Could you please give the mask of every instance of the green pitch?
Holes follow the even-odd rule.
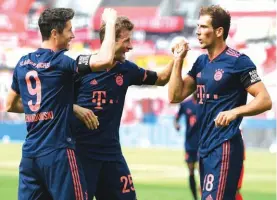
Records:
[[[180,150],[156,149],[137,149],[124,149],[124,153],[130,169],[131,171],[137,194],[139,200],[180,200],[191,199],[188,182],[187,178],[188,174],[183,162],[183,152]],[[247,152],[245,164],[245,175],[242,192],[245,200],[276,200],[276,154],[271,154],[266,151],[260,151],[248,150]],[[17,195],[18,167],[21,154],[21,145],[15,144],[0,144],[0,194],[1,200],[17,200]]]

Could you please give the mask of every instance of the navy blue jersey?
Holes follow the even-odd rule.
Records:
[[[195,100],[191,99],[181,103],[180,106],[177,116],[178,118],[182,116],[183,115],[185,115],[186,132],[185,135],[185,150],[188,151],[196,151],[198,150],[199,134],[196,124],[197,120],[196,115],[196,108],[197,104]]]
[[[226,46],[226,49],[212,61],[209,60],[208,55],[204,54],[198,57],[191,70],[188,74],[196,81],[197,87],[197,103],[198,101],[197,117],[199,121],[198,125],[200,134],[199,151],[201,157],[225,141],[230,139],[235,135],[240,133],[239,127],[243,117],[239,117],[235,120],[225,127],[215,127],[215,120],[219,112],[233,109],[234,108],[246,104],[247,100],[247,93],[246,88],[255,83],[261,80],[257,74],[256,67],[249,57],[234,50]]]
[[[72,138],[72,129],[70,121],[74,118],[72,117],[73,113],[74,87],[73,75],[77,70],[76,61],[65,55],[64,54],[65,50],[55,52],[49,49],[43,49],[41,48],[34,52],[22,57],[15,68],[13,76],[12,89],[21,96],[24,108],[25,118],[28,133],[23,148],[23,156],[28,157],[36,157],[45,155],[56,149],[65,147],[72,148],[74,147],[74,138]]]
[[[92,110],[98,118],[100,126],[95,130],[90,130],[80,121],[76,125],[76,149],[78,153],[84,154],[93,159],[104,160],[116,160],[121,159],[122,155],[119,136],[119,130],[122,113],[124,105],[125,97],[128,87],[132,85],[139,85],[146,84],[146,80],[155,79],[151,81],[154,84],[158,76],[155,76],[147,77],[148,71],[138,67],[137,65],[129,61],[125,61],[124,63],[117,63],[111,70],[107,71],[94,72],[81,77],[76,84],[78,91],[76,97],[76,103],[81,106]]]

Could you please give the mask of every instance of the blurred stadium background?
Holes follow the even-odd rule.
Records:
[[[228,45],[248,55],[257,66],[259,74],[266,85],[273,100],[273,109],[258,116],[245,118],[242,124],[246,147],[246,172],[242,192],[247,200],[272,200],[276,198],[276,100],[277,94],[276,89],[276,0],[231,0],[225,1],[207,0],[77,0],[0,0],[0,200],[12,200],[17,198],[17,186],[18,166],[21,154],[21,145],[24,140],[26,133],[23,115],[4,112],[5,99],[7,92],[11,85],[13,69],[21,56],[39,47],[41,40],[37,25],[37,21],[40,14],[46,7],[71,7],[77,12],[73,21],[75,32],[75,38],[69,53],[74,59],[78,54],[96,51],[99,47],[98,34],[102,10],[106,7],[114,7],[120,15],[126,15],[135,23],[135,30],[133,36],[134,50],[128,54],[128,58],[144,68],[158,70],[165,66],[170,58],[169,46],[175,37],[181,35],[189,39],[191,48],[183,67],[183,73],[187,72],[198,55],[202,53],[199,47],[195,35],[196,22],[199,8],[204,5],[219,4],[231,12],[232,18],[231,30],[227,41]],[[127,93],[120,134],[122,145],[134,179],[139,200],[191,199],[186,178],[188,174],[183,162],[183,140],[184,127],[178,134],[173,127],[173,118],[179,105],[169,103],[167,99],[167,87],[132,87]]]

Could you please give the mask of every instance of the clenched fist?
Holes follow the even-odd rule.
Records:
[[[182,37],[176,37],[178,38],[174,38],[172,42],[171,48],[172,54],[173,52],[174,57],[178,58],[182,58],[182,59],[186,57],[188,51],[190,50],[188,40],[186,38]]]
[[[115,22],[117,18],[117,11],[111,8],[105,8],[102,14],[102,20],[106,23],[110,22],[115,23]]]

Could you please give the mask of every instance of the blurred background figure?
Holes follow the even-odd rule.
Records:
[[[195,171],[195,165],[197,164],[198,160],[198,152],[199,132],[196,125],[197,121],[197,109],[197,100],[196,93],[195,91],[190,99],[187,100],[181,103],[180,104],[179,110],[175,118],[174,122],[174,126],[177,131],[181,130],[180,129],[180,126],[179,121],[182,116],[185,116],[185,124],[186,130],[184,135],[185,137],[184,150],[185,148],[185,161],[189,170],[189,184],[194,200],[197,200],[197,194],[195,176],[194,169]]]
[[[245,163],[245,178],[241,192],[245,199],[257,200],[261,199],[272,200],[276,198],[276,160],[275,155],[277,151],[276,138],[276,95],[276,0],[232,0],[228,1],[210,0],[127,0],[96,0],[92,1],[88,0],[0,0],[0,142],[4,140],[11,143],[7,144],[0,144],[0,192],[4,199],[16,199],[17,175],[21,144],[27,134],[21,133],[25,128],[24,115],[3,112],[8,89],[11,85],[13,70],[21,56],[38,48],[41,40],[37,26],[38,17],[45,8],[60,7],[70,7],[76,11],[73,21],[75,38],[71,43],[71,48],[68,55],[75,59],[80,54],[87,54],[92,51],[97,51],[101,45],[98,39],[101,15],[104,8],[109,7],[115,8],[119,15],[128,16],[135,26],[133,37],[133,50],[126,55],[127,59],[146,69],[158,71],[165,67],[171,57],[169,47],[173,39],[178,36],[184,36],[189,40],[191,51],[189,51],[183,66],[183,74],[186,74],[197,57],[202,53],[196,35],[196,24],[200,7],[213,4],[218,4],[230,11],[232,22],[227,41],[227,45],[236,49],[252,58],[257,67],[258,73],[269,91],[273,102],[273,108],[266,113],[253,117],[248,117],[243,120],[242,126],[247,156]],[[189,174],[184,168],[181,159],[184,141],[182,135],[178,134],[172,123],[179,108],[179,104],[169,104],[167,94],[168,87],[146,86],[142,88],[132,85],[132,89],[127,91],[120,132],[120,139],[126,159],[132,169],[132,176],[135,181],[138,199],[183,199],[191,196],[190,189],[184,191],[184,187],[189,188],[189,184],[182,180],[189,178]],[[248,101],[252,100],[249,95]]]

